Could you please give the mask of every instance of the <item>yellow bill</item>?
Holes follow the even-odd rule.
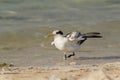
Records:
[[[55,34],[49,34],[45,37],[50,37],[55,36]]]

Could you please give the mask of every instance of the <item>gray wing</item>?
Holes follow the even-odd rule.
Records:
[[[74,38],[77,39],[80,35],[81,37],[81,33],[79,32],[73,32],[66,34],[65,37],[70,38]]]
[[[79,32],[72,32],[65,35],[65,37],[69,39],[68,40],[73,42],[73,41],[77,43],[79,45],[80,45],[86,40],[88,39],[86,38],[102,38],[102,35],[101,37],[99,32],[91,32],[83,34],[82,34]]]
[[[65,37],[68,38],[69,41],[74,42],[79,45],[83,43],[86,39],[87,38],[82,36],[84,35],[79,32],[72,32],[67,34],[66,33]]]

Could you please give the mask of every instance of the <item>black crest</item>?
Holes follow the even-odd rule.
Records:
[[[56,31],[56,34],[60,34],[63,35],[63,32],[62,31],[58,31],[57,33]]]

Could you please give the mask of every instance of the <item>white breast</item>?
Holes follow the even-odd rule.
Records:
[[[65,45],[67,41],[67,39],[62,36],[58,36],[60,35],[56,36],[55,35],[54,41],[56,48],[58,48],[60,50],[64,50],[65,49]]]
[[[69,52],[78,50],[79,49],[79,45],[78,45],[74,42],[70,42],[68,39],[68,38],[61,36],[57,35],[59,36],[55,36],[54,41],[55,47],[60,50]]]

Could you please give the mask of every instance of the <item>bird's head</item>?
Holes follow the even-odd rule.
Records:
[[[47,35],[49,37],[57,35],[63,35],[63,32],[59,30],[54,30],[52,33]]]

